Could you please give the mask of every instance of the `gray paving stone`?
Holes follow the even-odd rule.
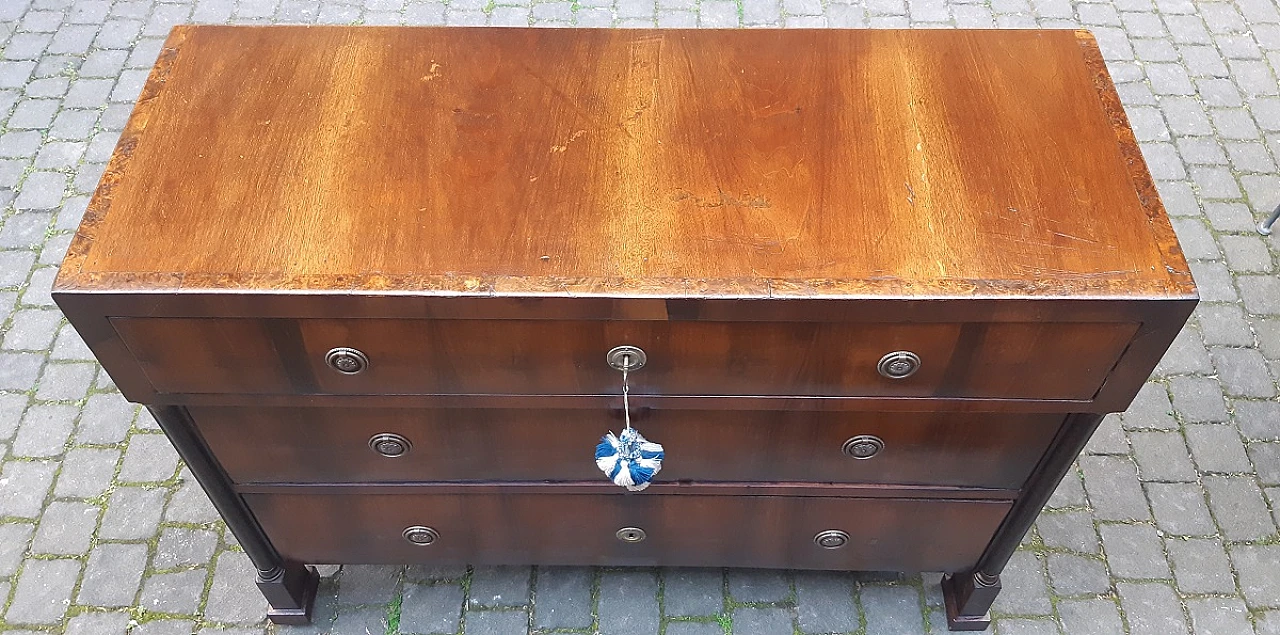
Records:
[[[1193,626],[1197,635],[1232,635],[1252,631],[1247,609],[1243,601],[1235,598],[1188,599],[1187,604]]]
[[[468,596],[468,605],[473,606],[499,607],[526,606],[529,602],[532,571],[530,567],[476,567],[472,573]]]
[[[1234,426],[1221,424],[1199,424],[1186,426],[1185,431],[1187,442],[1201,472],[1243,473],[1251,471],[1252,468],[1237,430]]]
[[[171,444],[163,434],[134,434],[130,439],[117,480],[122,483],[137,482],[164,481],[173,477],[178,465],[178,457]]]
[[[50,401],[78,401],[84,398],[92,384],[99,367],[93,363],[58,363],[46,365],[40,379],[39,387],[36,393],[36,399]]]
[[[162,530],[152,564],[153,568],[161,570],[205,564],[211,559],[218,544],[218,534],[214,531],[181,527],[167,527]]]
[[[0,287],[15,287],[26,281],[30,267],[35,260],[35,255],[25,251],[0,251]]]
[[[1203,422],[1226,422],[1228,418],[1221,388],[1216,380],[1200,377],[1176,377],[1169,380],[1173,406],[1185,421],[1194,423]]]
[[[1042,513],[1036,522],[1036,528],[1045,545],[1052,548],[1064,549],[1087,554],[1098,554],[1099,540],[1090,514],[1082,511],[1056,513]]]
[[[1078,461],[1084,474],[1085,487],[1097,517],[1104,520],[1148,520],[1150,513],[1134,465],[1128,458],[1107,456],[1084,456]]]
[[[1104,593],[1111,587],[1105,566],[1101,560],[1074,555],[1052,553],[1047,557],[1050,582],[1059,596],[1073,596]]]
[[[606,571],[600,575],[598,609],[599,632],[603,635],[628,635],[632,633],[654,633],[658,631],[660,618],[657,600],[657,580],[655,574],[642,570]]]
[[[182,571],[150,574],[144,583],[138,605],[150,611],[171,614],[193,614],[197,612],[207,579],[207,571],[202,568]],[[243,585],[252,586],[252,577],[241,581]]]
[[[797,624],[803,633],[826,633],[855,631],[860,625],[860,612],[854,601],[855,590],[852,577],[846,574],[833,572],[797,572],[795,578]]]
[[[69,501],[54,501],[46,508],[41,518],[31,547],[32,553],[59,555],[82,555],[88,552],[98,516],[101,511],[99,507],[85,503]]]
[[[669,617],[687,617],[716,615],[721,613],[724,608],[724,576],[721,569],[672,568],[663,570],[664,614]],[[542,578],[539,572],[538,612],[542,611]]]
[[[164,521],[201,524],[218,520],[219,516],[197,482],[188,474],[185,481],[171,497],[169,504],[164,513]]]
[[[1250,319],[1251,324],[1257,337],[1258,347],[1268,359],[1280,359],[1280,319],[1259,317]]]
[[[112,449],[86,448],[74,448],[66,453],[54,490],[55,495],[60,497],[91,498],[101,495],[110,485],[120,453]]]
[[[1216,348],[1212,353],[1214,364],[1217,369],[1219,379],[1226,393],[1235,396],[1262,398],[1273,397],[1276,393],[1275,385],[1267,371],[1265,360],[1260,352],[1255,349],[1233,348]]]
[[[1113,601],[1106,599],[1081,599],[1079,600],[1064,600],[1058,603],[1058,610],[1064,632],[1074,635],[1111,635],[1124,632],[1118,609]]]
[[[1209,505],[1218,523],[1223,536],[1229,540],[1259,540],[1276,535],[1276,528],[1258,485],[1252,477],[1207,476],[1202,479],[1202,483],[1208,495]]]
[[[1241,591],[1249,608],[1280,608],[1280,576],[1275,575],[1280,569],[1280,545],[1270,545],[1235,545],[1230,548],[1231,559],[1238,577]]]
[[[4,616],[7,624],[31,624],[46,625],[58,623],[65,614],[73,588],[80,573],[81,564],[76,560],[60,559],[56,560],[27,560],[18,579],[8,608]]]
[[[1172,588],[1164,584],[1154,583],[1138,583],[1122,582],[1116,585],[1121,604],[1129,626],[1129,635],[1176,635],[1188,633],[1188,626],[1184,616],[1181,602]]]
[[[77,615],[68,620],[64,635],[124,635],[129,626],[130,616],[122,612],[91,612]]]
[[[463,592],[461,586],[452,584],[440,585],[432,585],[404,584],[404,591],[400,626],[402,632],[420,635],[443,633],[453,634],[459,630],[463,600]]]
[[[1166,533],[1182,536],[1202,536],[1215,534],[1217,530],[1211,518],[1204,493],[1198,484],[1191,483],[1151,483],[1146,486],[1149,499],[1158,527]]]
[[[218,558],[203,614],[209,620],[231,623],[258,622],[268,609],[266,601],[252,582],[256,575],[256,570],[243,553],[231,551],[223,551]]]
[[[723,635],[723,630],[719,624],[714,622],[699,622],[677,621],[668,623],[665,633],[668,635]]]
[[[1211,346],[1234,346],[1238,347],[1253,346],[1254,337],[1241,308],[1235,305],[1209,304],[1201,304],[1196,311],[1201,330],[1205,343]]]
[[[1046,507],[1054,509],[1075,506],[1081,506],[1087,504],[1083,486],[1080,476],[1074,469],[1065,474],[1063,479],[1055,489]]]
[[[38,404],[28,408],[23,416],[11,449],[15,456],[30,457],[50,457],[62,454],[73,427],[75,418],[79,412],[76,407],[68,405],[52,405]]]
[[[1207,302],[1236,302],[1238,298],[1230,272],[1223,263],[1215,262],[1191,262],[1190,266],[1193,277],[1197,283],[1201,300]]]
[[[43,354],[35,353],[14,353],[0,352],[0,390],[10,390],[23,391],[30,390],[34,385],[44,358]]]
[[[139,407],[126,401],[117,393],[90,396],[85,406],[75,438],[79,443],[94,444],[110,444],[123,442]]]
[[[195,632],[195,622],[188,620],[166,619],[144,622],[131,630],[130,635],[190,635]],[[349,631],[353,633],[356,631]]]
[[[860,598],[866,624],[867,632],[890,635],[915,635],[923,630],[923,617],[920,607],[919,593],[916,588],[900,586],[863,586],[859,592]]]
[[[339,611],[333,627],[333,633],[350,633],[358,635],[374,635],[387,632],[387,617],[385,607],[356,607],[354,608],[345,608]],[[402,633],[419,633],[420,631],[406,629],[402,612]],[[447,632],[451,634],[456,632],[458,622],[455,617],[455,629]]]
[[[1126,455],[1130,451],[1127,438],[1120,424],[1120,419],[1118,415],[1107,415],[1086,445],[1085,452],[1091,454],[1103,454]]]
[[[40,461],[11,461],[4,462],[0,470],[0,517],[33,518],[38,517],[43,507],[44,500],[51,486],[57,466],[54,462]]]
[[[999,635],[1059,635],[1060,631],[1054,620],[1047,619],[1003,618],[998,620],[997,627]],[[948,632],[935,628],[934,633]]]
[[[1253,314],[1275,315],[1280,313],[1280,280],[1273,276],[1239,276],[1237,281],[1246,311]]]
[[[733,622],[735,632],[749,633],[763,635],[794,635],[793,621],[789,611],[781,608],[765,608],[743,607],[733,610]],[[619,631],[617,633],[656,633],[656,629]]]
[[[771,570],[730,569],[727,574],[729,595],[737,602],[778,602],[786,599],[792,595],[791,585],[783,571]]]
[[[592,620],[591,593],[592,571],[584,567],[538,567],[536,574],[536,598],[533,623],[536,628],[551,629],[561,628],[569,629],[590,627]],[[676,615],[672,609],[686,606],[685,610],[696,610],[698,596],[680,582],[675,583],[676,591],[672,591],[673,578],[669,572],[666,577],[667,591],[666,599],[668,615]]]
[[[90,554],[84,577],[77,596],[77,604],[108,607],[126,607],[133,604],[146,562],[148,549],[147,545],[132,543],[128,544],[102,543],[96,546]]]
[[[1194,481],[1197,475],[1182,435],[1176,432],[1154,432],[1132,431],[1129,436],[1135,462],[1138,466],[1141,479],[1145,481]]]
[[[1176,430],[1178,426],[1173,417],[1173,407],[1170,401],[1167,387],[1161,383],[1148,382],[1142,386],[1134,400],[1122,416],[1122,425],[1127,430]]]
[[[1258,616],[1255,628],[1258,635],[1280,635],[1280,611],[1273,610],[1267,611]]]
[[[0,523],[0,577],[8,577],[16,571],[21,563],[34,530],[32,524],[15,522]],[[0,595],[0,597],[7,597],[7,595]]]
[[[1248,453],[1259,481],[1265,485],[1280,485],[1280,443],[1254,443],[1249,446]]]
[[[338,599],[340,604],[387,604],[392,600],[400,583],[401,569],[397,567],[384,565],[345,565],[338,581],[339,594]]]
[[[1183,328],[1158,365],[1156,371],[1156,375],[1177,375],[1193,373],[1209,374],[1213,372],[1213,368],[1209,354],[1197,329],[1190,324]]]
[[[3,340],[3,348],[13,350],[42,350],[50,346],[63,318],[59,311],[29,309],[16,312],[12,317],[11,325]]]
[[[28,399],[26,395],[0,393],[0,439],[9,439],[16,433],[19,423],[28,404]]]
[[[464,630],[464,635],[506,635],[527,632],[529,616],[525,611],[497,610],[468,610]]]
[[[1220,539],[1167,539],[1165,547],[1172,564],[1177,587],[1181,592],[1189,594],[1204,594],[1211,593],[1236,594],[1236,587],[1231,566]]]
[[[102,519],[98,534],[99,539],[126,540],[144,540],[154,535],[164,509],[164,502],[167,490],[161,488],[119,487],[111,494],[106,511]]]
[[[1103,524],[1098,525],[1106,554],[1107,564],[1113,576],[1124,578],[1147,579],[1169,578],[1172,572],[1165,558],[1162,542],[1155,527],[1144,525]]]

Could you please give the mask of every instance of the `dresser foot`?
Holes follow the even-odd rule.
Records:
[[[277,624],[292,625],[303,625],[311,623],[311,616],[319,580],[319,573],[312,567],[295,563],[286,563],[269,571],[259,571],[257,585],[270,605],[267,616],[270,621]]]
[[[998,575],[993,576],[978,572],[945,575],[941,582],[947,616],[948,628],[953,631],[979,631],[987,629],[991,622],[989,610],[1001,588],[1001,583]]]

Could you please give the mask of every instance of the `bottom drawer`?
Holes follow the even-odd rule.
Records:
[[[302,562],[334,564],[376,563],[719,566],[845,570],[957,571],[974,564],[1011,505],[1008,501],[889,498],[844,498],[813,496],[717,496],[698,494],[618,494],[370,493],[364,487],[362,493],[298,493],[244,494],[244,498],[283,557]],[[426,527],[411,534],[430,545],[414,545],[405,536],[407,527]],[[826,535],[826,547],[815,539]]]

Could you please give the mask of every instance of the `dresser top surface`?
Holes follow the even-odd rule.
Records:
[[[236,290],[724,297],[975,296],[1190,297],[1191,278],[1092,37],[1074,31],[742,31],[183,26],[168,39],[69,252],[58,280],[59,291],[142,290]]]

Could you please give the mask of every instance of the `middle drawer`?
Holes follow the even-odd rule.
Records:
[[[621,432],[622,421],[610,410],[576,409],[434,408],[190,407],[195,424],[234,482],[242,483],[355,483],[449,481],[570,481],[603,479],[594,462],[594,447],[605,431]],[[634,423],[649,438],[665,445],[666,457],[658,480],[873,483],[1019,489],[1049,445],[1064,417],[1060,414],[917,413],[682,410],[654,408],[635,411]]]

